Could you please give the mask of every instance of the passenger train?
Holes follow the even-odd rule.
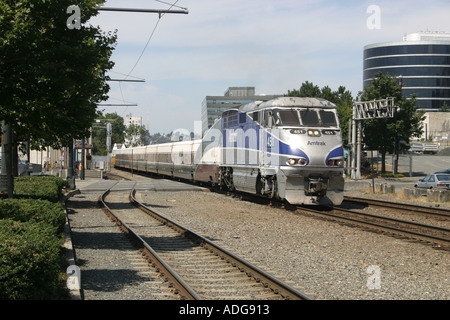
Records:
[[[176,142],[115,150],[115,167],[185,179],[217,186],[231,190],[237,190],[270,198],[284,200],[291,204],[338,205],[343,201],[344,180],[343,175],[343,150],[341,132],[336,106],[327,100],[314,98],[281,97],[267,101],[256,101],[224,112],[222,116],[204,135],[202,139]]]

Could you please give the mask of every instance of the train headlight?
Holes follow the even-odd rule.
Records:
[[[327,161],[327,165],[329,166],[333,166],[340,167],[343,165],[343,160],[341,159],[330,159]]]
[[[303,158],[297,158],[299,159],[291,158],[286,161],[287,164],[292,166],[296,165],[305,166],[307,164],[307,160]]]
[[[319,137],[321,135],[319,130],[313,129],[309,129],[307,132],[309,136]]]

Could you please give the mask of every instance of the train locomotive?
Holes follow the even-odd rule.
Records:
[[[269,198],[284,200],[291,204],[322,205],[339,205],[343,200],[344,181],[343,174],[343,152],[341,132],[335,105],[327,100],[316,98],[281,97],[267,101],[257,101],[245,104],[236,109],[227,110],[204,135],[202,139],[183,141],[140,147],[114,150],[115,167],[129,169],[189,180],[258,195]]]

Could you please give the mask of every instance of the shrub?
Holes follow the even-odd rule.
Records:
[[[62,240],[55,236],[53,230],[42,222],[27,222],[15,221],[11,219],[0,220],[0,299],[55,299],[59,298],[59,292],[60,288],[59,283],[60,261],[60,247]]]
[[[10,219],[23,222],[29,221],[32,222],[41,222],[45,224],[54,231],[55,236],[63,231],[66,219],[65,212],[61,204],[48,201],[49,200],[31,199],[5,199],[0,201],[0,219]]]
[[[15,178],[15,199],[8,199],[0,200],[0,299],[59,299],[62,291],[61,278],[61,270],[66,266],[61,245],[63,241],[62,233],[65,223],[65,212],[60,202],[62,190],[67,184],[62,178],[49,176],[33,176]]]
[[[54,202],[56,202],[60,200],[62,196],[62,189],[68,185],[67,181],[61,178],[52,176],[24,176],[15,178],[15,182],[14,189],[17,197],[22,197],[38,199],[45,199]]]

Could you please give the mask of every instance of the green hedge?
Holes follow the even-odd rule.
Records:
[[[15,178],[15,199],[0,199],[0,299],[16,300],[29,299],[60,299],[63,286],[61,275],[66,266],[65,256],[61,246],[64,242],[63,231],[65,223],[65,213],[60,201],[62,194],[61,190],[66,186],[66,182],[60,178],[48,176],[33,176]]]
[[[61,269],[61,262],[60,247],[62,243],[61,238],[55,236],[53,229],[46,226],[45,223],[15,221],[11,219],[2,219],[0,223],[0,299],[18,300],[27,299],[58,299],[60,291],[60,283],[59,277]]]
[[[22,197],[38,199],[45,199],[51,201],[56,202],[60,200],[62,196],[62,189],[68,186],[68,182],[61,178],[53,176],[24,176],[15,178],[14,183],[14,190],[17,197]]]
[[[33,199],[5,199],[0,201],[0,219],[7,219],[9,218],[18,221],[24,222],[28,221],[35,222],[42,222],[54,230],[55,236],[63,231],[66,218],[65,216],[65,212],[62,206],[59,202],[51,202],[47,200]]]

